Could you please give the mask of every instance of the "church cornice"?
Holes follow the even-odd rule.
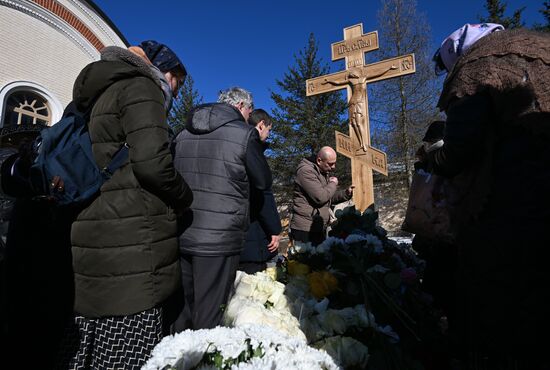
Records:
[[[0,0],[0,6],[6,6],[24,13],[51,26],[64,34],[94,60],[99,59],[99,52],[104,46],[88,27],[83,24],[75,15],[66,8],[55,1],[51,0]],[[50,7],[57,4],[54,11],[42,5],[51,1]],[[92,40],[98,40],[93,43]]]
[[[49,11],[53,13],[66,22],[70,25],[85,38],[100,52],[105,46],[98,37],[94,34],[92,30],[81,21],[76,15],[63,5],[59,2],[54,0],[29,0],[32,2],[41,6]]]
[[[95,23],[97,27],[101,29],[104,33],[111,41],[113,45],[117,45],[119,41],[112,37],[113,31],[118,37],[126,46],[130,45],[128,41],[122,33],[118,28],[107,15],[103,11],[100,7],[96,5],[94,1],[88,0],[83,1],[96,12],[91,12],[82,4],[83,0],[67,0],[80,9],[84,13],[88,16],[89,19]],[[103,22],[102,22],[98,21],[97,16],[99,16]],[[108,28],[104,27],[103,21],[107,24]]]

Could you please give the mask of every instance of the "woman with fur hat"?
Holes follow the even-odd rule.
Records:
[[[550,250],[547,245],[547,227],[550,223],[550,96],[550,35],[522,29],[506,30],[495,24],[467,24],[445,39],[435,57],[438,70],[448,73],[438,105],[447,115],[443,147],[427,154],[436,173],[459,181],[466,194],[461,202],[456,221],[459,258],[459,291],[458,322],[450,323],[460,343],[462,362],[461,369],[537,370],[550,369],[544,338],[550,330],[550,276],[547,272]]]

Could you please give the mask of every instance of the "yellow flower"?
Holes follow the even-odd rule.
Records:
[[[310,273],[307,277],[311,292],[317,299],[321,299],[325,297],[335,291],[338,287],[338,281],[334,275],[327,271],[323,271],[321,272],[314,272]]]
[[[296,261],[288,261],[287,270],[288,268],[288,274],[294,276],[300,275],[304,276],[308,274],[310,271],[310,269],[308,265],[300,263]]]

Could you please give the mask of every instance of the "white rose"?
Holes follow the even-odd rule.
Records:
[[[243,306],[247,305],[250,300],[245,297],[233,296],[227,305],[224,313],[222,323],[227,326],[232,326],[234,320],[237,316],[240,310]]]
[[[296,241],[295,240],[294,245],[292,248],[292,251],[296,253],[306,253],[311,252],[311,251],[313,248],[310,242],[307,243]]]
[[[325,297],[324,299],[319,302],[314,304],[314,310],[318,313],[322,313],[326,311],[328,307],[329,302],[328,298]]]
[[[371,327],[375,327],[376,323],[374,315],[370,312],[368,312],[363,304],[362,304],[355,306],[354,309],[356,313],[358,322],[358,325],[364,328]]]
[[[301,324],[301,328],[307,338],[308,342],[312,343],[317,341],[331,334],[326,331],[320,324],[317,316],[312,316],[314,317],[309,317],[302,320]]]
[[[265,309],[263,305],[257,302],[248,302],[250,303],[242,307],[241,307],[233,321],[233,326],[238,327],[247,324],[262,324],[265,322],[270,320],[270,316],[266,314]]]
[[[256,282],[251,275],[246,275],[246,274],[241,277],[240,281],[236,287],[235,291],[235,295],[243,297],[250,297],[256,289]]]
[[[327,310],[327,311],[319,315],[318,316],[319,321],[322,328],[329,333],[333,333],[342,334],[346,331],[347,327],[345,320],[334,310]]]

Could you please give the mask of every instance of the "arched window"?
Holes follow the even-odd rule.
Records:
[[[39,95],[30,91],[20,90],[10,94],[7,98],[4,112],[3,125],[5,127],[24,124],[25,125],[37,124],[46,125],[50,125],[52,120],[51,110],[48,101]]]
[[[62,106],[58,99],[45,88],[35,83],[28,81],[14,81],[0,88],[0,128],[5,127],[12,127],[20,125],[28,126],[31,125],[50,125],[54,124],[60,119],[63,112]]]

